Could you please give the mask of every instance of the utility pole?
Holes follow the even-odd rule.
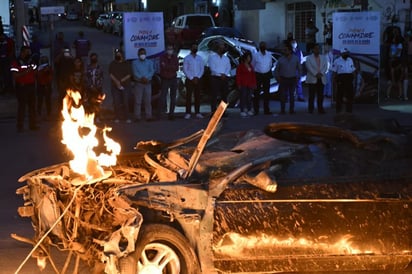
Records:
[[[24,0],[15,0],[15,11],[16,15],[15,28],[16,45],[16,49],[19,50],[23,44],[22,33],[22,29],[23,25],[25,25],[27,20],[26,15],[26,10]]]

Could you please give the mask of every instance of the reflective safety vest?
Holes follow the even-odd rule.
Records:
[[[37,66],[34,64],[28,64],[23,61],[24,60],[19,59],[14,61],[13,60],[10,70],[12,73],[15,72],[22,72],[30,68],[31,66],[32,70],[26,74],[23,75],[16,78],[16,84],[23,85],[25,85],[34,84],[36,80],[36,74],[35,74]]]

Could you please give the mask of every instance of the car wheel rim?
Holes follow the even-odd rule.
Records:
[[[176,274],[180,273],[180,262],[178,256],[173,249],[168,246],[164,244],[157,243],[153,243],[145,246],[145,247],[141,254],[140,258],[138,262],[138,274],[160,274],[165,273],[172,274]]]

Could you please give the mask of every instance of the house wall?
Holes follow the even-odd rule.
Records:
[[[154,11],[159,12],[163,11],[164,15],[164,21],[166,25],[169,25],[174,18],[180,15],[188,13],[194,13],[194,0],[151,0],[146,2],[148,3],[147,9],[149,11]]]
[[[266,8],[259,10],[238,10],[234,6],[234,27],[243,33],[248,38],[255,41],[266,41],[269,47],[277,47],[285,38],[288,31],[286,23],[286,5],[291,3],[304,2],[306,0],[278,0],[273,2],[266,2]],[[386,26],[391,25],[397,25],[404,31],[412,28],[411,17],[411,1],[401,0],[369,0],[368,10],[382,12],[382,22],[381,31],[383,32]],[[317,0],[310,1],[316,5],[316,19],[315,24],[319,30],[316,37],[318,42],[323,43],[325,39],[323,35],[324,25],[327,20],[332,18],[333,13],[339,11],[361,11],[361,5],[353,5],[354,1],[340,0],[331,1]]]
[[[266,9],[262,10],[235,10],[234,15],[234,27],[236,28],[248,38],[256,42],[265,41],[269,48],[274,47],[283,39],[285,28],[285,7],[284,3],[270,2],[266,4]]]

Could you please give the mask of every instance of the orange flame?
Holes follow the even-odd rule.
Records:
[[[321,237],[317,242],[303,238],[291,238],[280,239],[263,233],[259,235],[253,236],[252,235],[246,236],[233,232],[225,234],[215,247],[216,252],[222,255],[226,255],[232,257],[236,257],[241,255],[248,250],[254,250],[259,249],[264,250],[268,248],[277,249],[281,250],[287,248],[295,251],[311,249],[327,254],[341,255],[369,254],[379,253],[377,250],[361,250],[355,247],[351,240],[354,235],[345,235],[333,242],[328,242],[326,237],[323,242]]]
[[[81,102],[81,95],[78,91],[68,90],[66,96],[63,101],[63,106],[62,113],[63,117],[62,130],[62,143],[73,153],[74,157],[69,163],[72,170],[77,173],[85,176],[86,180],[96,179],[105,175],[102,166],[111,166],[116,164],[117,156],[120,152],[121,148],[120,144],[116,142],[107,136],[107,132],[112,128],[103,128],[103,138],[107,153],[96,154],[93,149],[99,145],[98,139],[96,138],[97,128],[94,122],[94,113],[87,114]]]

